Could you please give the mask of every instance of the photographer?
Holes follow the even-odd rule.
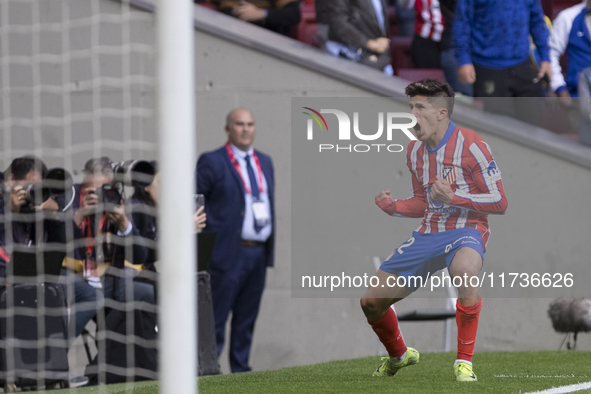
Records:
[[[2,219],[0,227],[0,277],[6,277],[6,263],[9,262],[14,244],[21,244],[31,246],[43,243],[65,243],[65,226],[63,220],[59,220],[54,214],[63,206],[63,198],[59,199],[61,204],[58,204],[55,197],[44,198],[43,193],[37,194],[41,189],[41,184],[47,173],[47,168],[41,160],[33,156],[25,156],[15,159],[4,173],[5,177],[3,184],[4,190],[0,212]],[[36,227],[39,222],[35,212],[43,210],[46,214],[42,216],[43,231],[37,232]],[[11,228],[11,233],[7,238],[6,229]]]
[[[84,246],[77,248],[77,253],[82,264],[79,268],[88,284],[96,288],[104,287],[104,297],[115,299],[123,302],[127,301],[125,285],[126,281],[117,277],[134,276],[138,270],[142,269],[146,260],[147,249],[141,239],[139,232],[125,212],[123,197],[121,193],[113,183],[112,161],[105,157],[92,159],[87,162],[84,169],[84,180],[77,190],[77,197],[74,201],[73,205],[76,210],[74,217],[76,239],[85,239]],[[155,304],[152,286],[142,283],[133,283],[133,300]],[[132,238],[133,245],[129,248],[128,237]],[[102,284],[100,280],[101,274],[106,272]]]

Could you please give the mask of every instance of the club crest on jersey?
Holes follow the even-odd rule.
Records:
[[[450,185],[454,183],[456,179],[455,170],[455,168],[453,167],[444,167],[443,169],[442,176]]]
[[[495,181],[499,180],[501,178],[501,174],[500,170],[496,165],[495,161],[494,160],[489,163],[487,170],[487,173],[490,178]]]

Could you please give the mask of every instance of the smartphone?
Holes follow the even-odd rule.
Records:
[[[204,195],[202,194],[196,194],[194,195],[195,209],[195,213],[200,207],[204,206],[205,202]]]

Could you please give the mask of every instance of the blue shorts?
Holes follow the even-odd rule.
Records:
[[[449,267],[457,251],[464,247],[469,247],[475,250],[481,255],[482,261],[484,261],[485,246],[479,231],[471,228],[464,228],[435,233],[419,233],[415,231],[410,238],[394,251],[393,255],[380,266],[380,270],[406,278],[412,290],[416,290],[417,286],[411,286],[417,281],[408,281],[409,276],[420,276],[425,280],[428,275],[446,267]]]

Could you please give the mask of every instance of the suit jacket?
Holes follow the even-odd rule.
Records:
[[[326,8],[332,10],[328,16],[329,22],[329,39],[335,41],[358,48],[365,48],[368,40],[389,36],[388,28],[389,24],[388,4],[385,0],[381,0],[385,25],[385,32],[382,32],[371,0],[318,0],[326,3]]]
[[[220,149],[202,154],[197,162],[196,177],[197,193],[205,195],[205,211],[207,215],[207,221],[204,231],[217,232],[211,260],[211,268],[222,270],[231,269],[240,251],[240,243],[245,207],[245,191],[242,179],[231,162],[225,146]],[[268,187],[272,226],[272,233],[266,243],[266,266],[274,266],[274,249],[276,228],[274,198],[274,174],[271,158],[255,149]]]

